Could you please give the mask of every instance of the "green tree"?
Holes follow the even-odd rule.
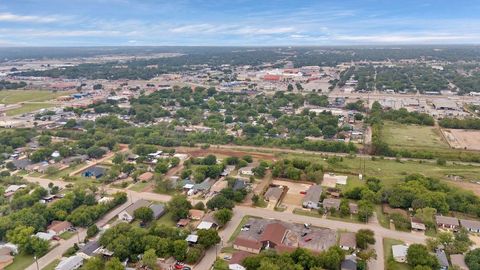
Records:
[[[172,218],[174,221],[178,221],[179,219],[186,218],[188,217],[188,213],[189,211],[192,207],[191,203],[187,200],[186,196],[181,195],[177,195],[172,198],[169,202],[167,207],[171,214],[172,214]]]
[[[146,223],[152,221],[153,219],[153,210],[150,208],[145,206],[139,208],[134,211],[134,218]]]
[[[173,252],[172,254],[175,259],[181,261],[185,260],[188,247],[188,243],[184,240],[175,240],[173,243]]]
[[[198,239],[198,243],[205,247],[206,248],[208,248],[219,243],[220,243],[221,239],[219,235],[218,234],[217,230],[213,229],[206,230],[202,229],[197,231]]]
[[[427,248],[425,245],[417,244],[413,244],[409,246],[407,253],[407,263],[413,267],[419,266],[426,266],[431,268],[432,269],[438,269],[439,267],[439,263],[436,257],[428,252]]]
[[[215,219],[219,224],[221,226],[225,225],[226,223],[230,221],[233,216],[233,214],[232,210],[226,208],[218,210],[214,213],[214,217]]]
[[[356,234],[356,238],[357,246],[362,249],[366,249],[370,243],[370,245],[376,244],[375,243],[374,233],[372,230],[366,229],[360,229]]]
[[[148,249],[148,250],[144,252],[142,259],[142,264],[150,268],[151,269],[155,269],[157,265],[157,258],[156,251],[153,249]]]
[[[99,231],[99,229],[96,224],[92,224],[94,225],[89,226],[87,230],[87,237],[90,238],[95,236]]]
[[[84,270],[103,270],[105,266],[103,261],[101,258],[97,257],[92,257],[85,262],[81,269]]]
[[[469,268],[470,269],[480,269],[480,248],[477,248],[466,253],[465,258],[465,262]]]
[[[105,270],[124,270],[125,268],[119,259],[115,257],[113,257],[113,258],[106,262],[105,266]]]

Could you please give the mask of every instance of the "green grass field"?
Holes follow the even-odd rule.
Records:
[[[391,259],[392,253],[392,248],[391,250],[392,245],[403,244],[403,242],[398,240],[388,238],[384,238],[383,240],[383,244],[385,260],[385,269],[390,270],[410,270],[411,268],[408,264],[404,263],[400,263],[393,261],[394,262],[389,262],[390,257]]]
[[[4,90],[0,92],[0,104],[16,104],[16,103],[29,101],[34,102],[41,102],[51,100],[56,98],[60,96],[68,95],[72,93],[71,91],[60,91],[56,92],[45,90]]]
[[[420,148],[427,149],[437,148],[442,149],[449,149],[448,143],[444,141],[441,134],[439,129],[435,127],[426,126],[410,125],[406,125],[395,123],[389,122],[385,122],[383,131],[383,135],[385,142],[389,145],[393,147],[399,147],[409,149],[409,148],[418,149]]]
[[[329,163],[317,155],[299,154],[289,154],[280,155],[283,158],[295,158],[311,160],[323,165],[325,172],[332,172],[349,176],[347,188],[363,184],[363,181],[359,180],[357,175],[361,173],[367,177],[376,177],[381,179],[386,186],[390,186],[404,179],[406,175],[417,173],[423,174],[428,177],[433,177],[438,179],[449,180],[447,175],[457,175],[462,177],[466,181],[479,181],[479,176],[478,171],[480,170],[480,166],[453,164],[449,164],[445,166],[439,166],[434,161],[430,162],[408,161],[402,162],[398,162],[394,160],[382,159],[371,160],[370,158],[358,158],[360,157],[349,158],[345,157],[342,161],[332,164]]]
[[[55,267],[59,264],[60,260],[56,259],[58,260],[55,260],[51,263],[43,268],[42,270],[55,270]]]
[[[141,192],[152,183],[148,182],[144,182],[140,181],[136,183],[131,187],[129,189],[137,192]]]
[[[42,109],[54,107],[54,105],[50,103],[24,103],[26,104],[22,104],[21,107],[13,109],[6,111],[6,115],[9,116],[21,115],[22,114],[28,113]]]
[[[14,262],[5,268],[5,270],[21,270],[25,269],[29,266],[34,262],[34,260],[33,256],[29,255],[22,255],[20,254],[16,256],[15,255]]]

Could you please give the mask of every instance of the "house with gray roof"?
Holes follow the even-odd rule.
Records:
[[[466,229],[470,232],[480,233],[480,223],[479,221],[471,220],[460,219],[460,223],[462,227]]]
[[[153,215],[154,219],[157,219],[161,217],[166,212],[165,205],[161,204],[153,204],[148,207],[153,210]]]
[[[80,268],[83,264],[84,259],[81,257],[77,255],[75,255],[64,259],[56,266],[55,270],[75,270]]]
[[[449,267],[449,263],[445,251],[441,249],[437,249],[435,254],[439,263],[440,267],[439,269],[442,270],[447,270]]]
[[[304,196],[302,204],[304,208],[317,209],[319,208],[319,203],[322,192],[322,187],[319,185],[313,185],[309,187],[309,188],[306,192],[305,196]]]
[[[125,221],[130,222],[134,220],[134,211],[141,207],[146,207],[150,205],[150,202],[142,199],[139,200],[129,206],[121,212],[118,214],[118,218],[121,220]]]
[[[436,217],[436,221],[437,227],[442,229],[451,230],[455,231],[459,229],[460,225],[458,219],[454,217],[443,216],[439,216],[437,215]]]

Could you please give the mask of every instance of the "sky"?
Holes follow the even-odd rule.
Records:
[[[303,45],[307,46],[384,44],[388,45],[405,44],[480,44],[480,0],[474,0],[307,0],[112,0],[0,0],[0,46],[119,46],[128,45],[141,46],[145,45],[160,46],[166,45],[205,46],[288,46]]]

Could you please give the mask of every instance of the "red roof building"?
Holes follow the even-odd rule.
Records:
[[[264,76],[264,80],[267,81],[280,81],[281,77],[278,75],[272,75],[268,74]]]

